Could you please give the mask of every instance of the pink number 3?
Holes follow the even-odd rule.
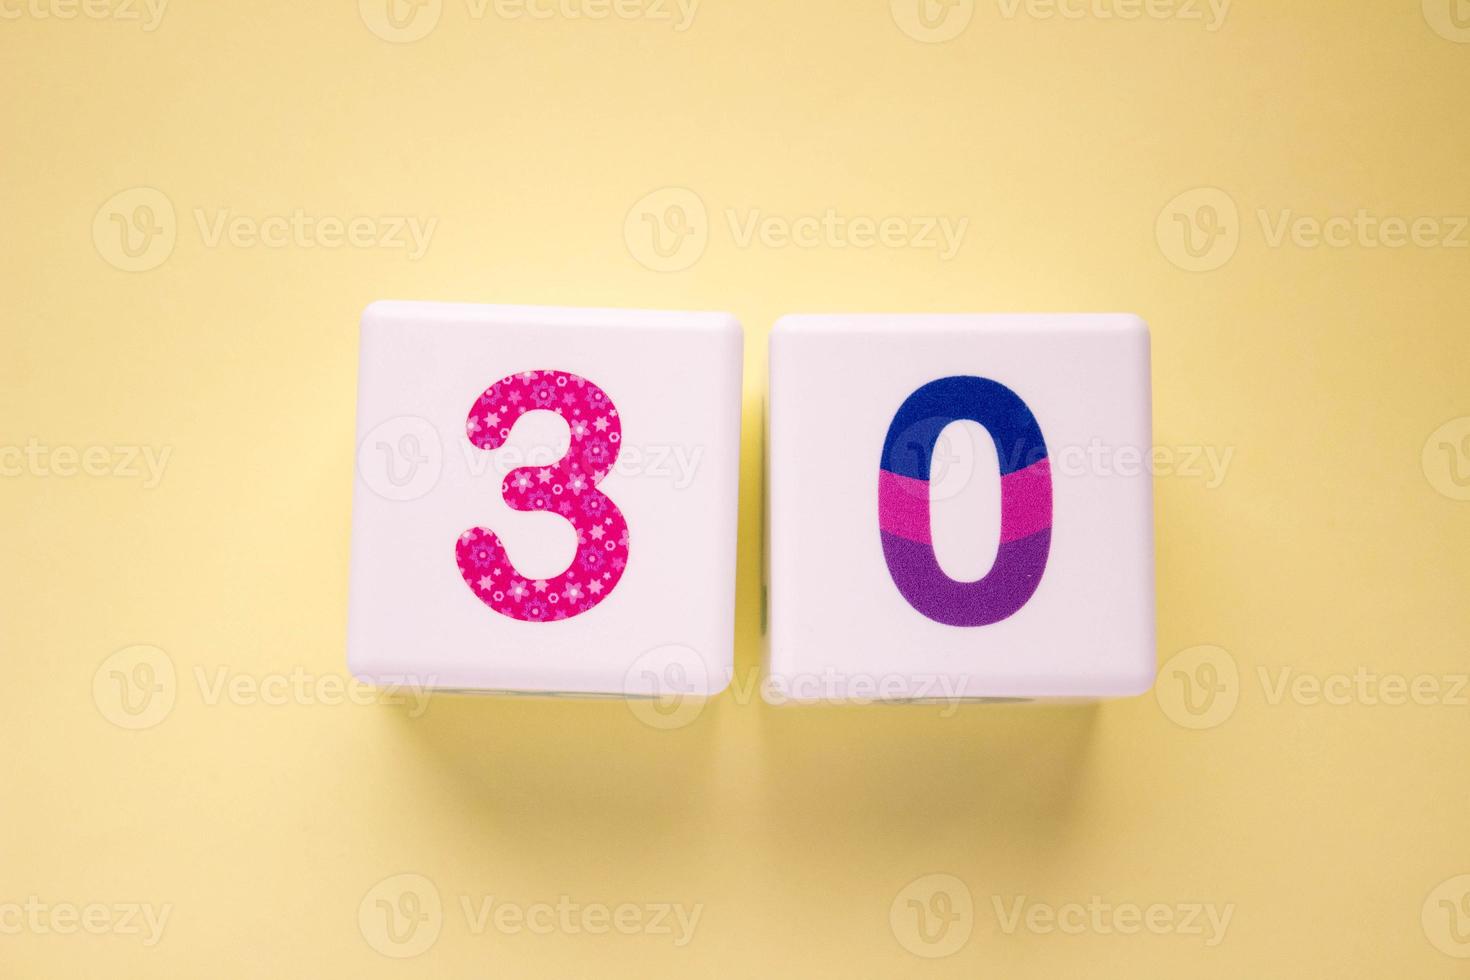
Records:
[[[606,393],[596,385],[567,371],[529,371],[502,379],[484,392],[470,410],[466,425],[467,436],[476,447],[492,452],[503,445],[521,416],[540,409],[560,415],[570,427],[571,441],[567,454],[551,466],[516,468],[501,486],[505,502],[518,511],[548,511],[562,516],[577,530],[577,554],[565,572],[549,579],[529,580],[512,566],[497,534],[481,526],[465,531],[456,542],[456,560],[463,579],[477,597],[496,612],[527,623],[563,620],[591,610],[608,596],[620,580],[628,559],[628,528],[619,508],[596,487],[617,460],[622,431],[618,412]]]

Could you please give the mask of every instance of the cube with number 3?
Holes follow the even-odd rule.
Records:
[[[348,653],[352,673],[371,682],[456,690],[613,696],[712,695],[724,689],[733,673],[733,629],[742,342],[739,324],[725,314],[591,310],[381,301],[363,312],[358,403],[358,450],[350,577]]]
[[[772,331],[769,416],[768,699],[783,702],[1003,699],[1086,699],[1138,694],[1150,688],[1155,673],[1149,339],[1144,323],[1128,315],[853,315],[787,317]]]

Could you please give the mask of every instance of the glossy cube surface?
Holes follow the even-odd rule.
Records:
[[[1155,673],[1149,341],[1144,322],[1129,315],[858,315],[786,317],[776,325],[771,340],[768,458],[768,699],[785,702],[1007,699],[1085,699],[1139,694],[1150,687]]]
[[[714,694],[728,685],[733,665],[733,625],[742,345],[739,323],[726,314],[565,309],[383,301],[367,308],[362,319],[347,658],[355,675],[380,684],[414,683],[437,689],[622,696]]]

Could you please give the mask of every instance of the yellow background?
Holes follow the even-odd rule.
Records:
[[[160,943],[132,934],[0,934],[0,976],[1008,976],[1464,976],[1452,918],[1470,871],[1470,707],[1450,692],[1467,668],[1470,505],[1449,468],[1470,424],[1470,250],[1442,245],[1314,247],[1268,236],[1281,216],[1445,217],[1468,214],[1470,33],[1415,1],[1234,3],[1219,28],[1180,16],[1049,18],[993,0],[928,12],[972,20],[944,43],[915,40],[883,0],[704,0],[686,31],[665,20],[510,17],[445,0],[433,30],[413,44],[380,37],[353,3],[173,3],[153,30],[119,17],[60,19],[66,0],[6,0],[1,27],[0,444],[170,448],[164,479],[59,474],[37,463],[0,479],[5,710],[0,721],[0,903],[172,905]],[[747,330],[737,685],[684,728],[653,728],[620,704],[437,698],[420,718],[405,708],[209,698],[204,678],[342,674],[358,312],[381,298],[733,310]],[[768,325],[785,311],[1130,310],[1153,325],[1156,442],[1235,452],[1222,484],[1175,473],[1157,479],[1158,626],[1160,694],[1083,708],[766,708],[748,694],[759,655],[760,419]],[[459,902],[702,904],[694,940],[679,949],[669,936],[472,931]],[[741,245],[728,217],[821,215],[969,218],[964,245],[950,261],[925,248]],[[423,258],[390,248],[210,245],[198,224],[230,215],[418,216],[438,222]],[[1003,931],[994,909],[1027,902],[1232,907],[1226,936]],[[437,940],[418,958],[384,956],[357,913],[378,882],[403,872],[428,879],[444,904]],[[707,248],[684,269],[651,271],[629,209],[666,187],[692,190],[705,209]],[[104,660],[140,643],[174,666],[173,704],[151,728],[120,728]],[[132,273],[108,231],[113,196],[142,186],[167,196],[176,242],[157,267]],[[1363,670],[1441,684],[1431,705],[1272,696],[1283,668],[1319,679]],[[931,873],[954,876],[974,905],[949,957],[931,960],[903,890]],[[1227,262],[1193,273],[1169,233],[1175,196],[1190,220],[1224,193]],[[954,883],[919,906],[941,913],[965,897]]]

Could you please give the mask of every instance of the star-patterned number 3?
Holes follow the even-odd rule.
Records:
[[[520,574],[510,562],[497,534],[480,526],[463,532],[456,542],[456,560],[463,579],[477,597],[496,612],[525,623],[564,620],[589,611],[607,598],[620,580],[628,559],[628,528],[622,512],[597,486],[617,460],[622,429],[617,408],[602,389],[582,377],[559,370],[526,371],[497,381],[478,398],[467,416],[466,434],[473,445],[488,452],[500,449],[521,417],[531,411],[553,411],[568,423],[571,439],[568,453],[551,466],[512,469],[502,486],[503,498],[513,510],[557,513],[573,525],[577,536],[577,552],[570,566],[557,577],[534,580]]]

